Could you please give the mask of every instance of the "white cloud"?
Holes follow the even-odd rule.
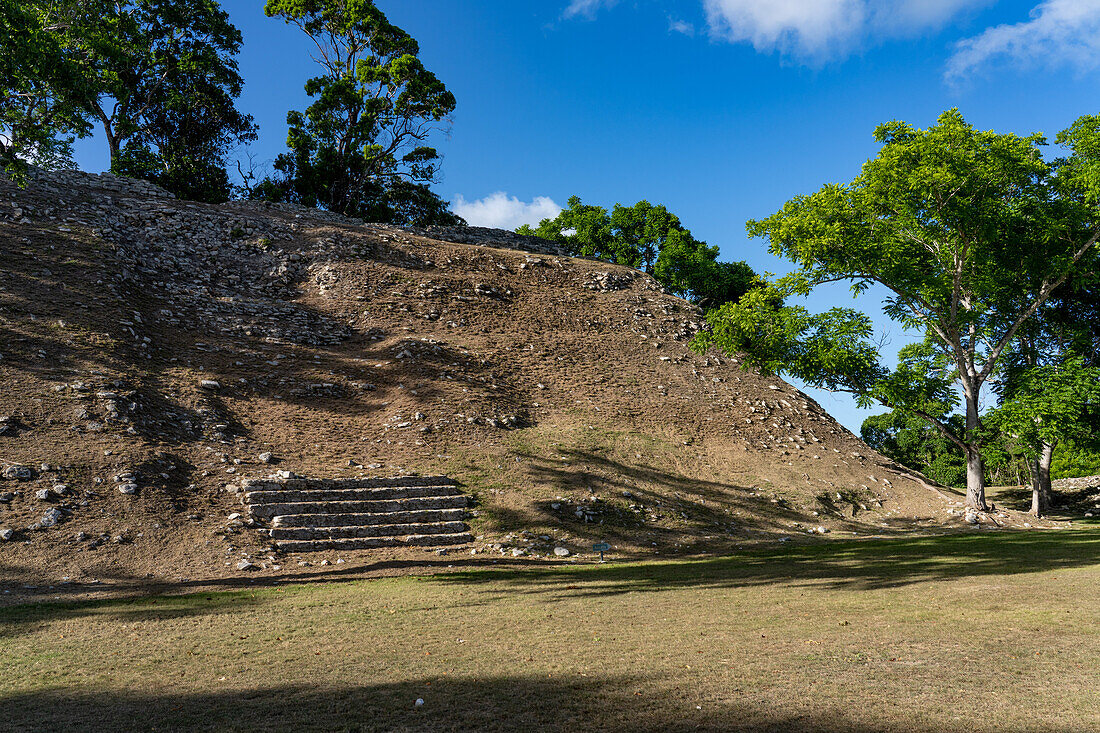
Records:
[[[890,38],[912,36],[941,26],[962,11],[990,4],[996,0],[703,0],[712,35],[733,42],[750,42],[759,52],[777,51],[805,60],[820,62],[849,53],[862,43]]]
[[[682,34],[691,37],[695,36],[695,26],[691,23],[686,21],[674,19],[670,17],[669,20],[669,33],[673,32]]]
[[[509,196],[504,192],[496,192],[479,200],[467,201],[461,195],[457,195],[452,205],[454,212],[465,219],[470,225],[500,229],[513,230],[524,224],[535,226],[543,219],[556,217],[563,209],[549,197],[541,196],[533,198],[531,202],[526,203],[513,196]]]
[[[580,16],[592,19],[601,8],[610,8],[617,4],[618,0],[572,0],[563,13],[563,17],[567,19]]]
[[[1100,0],[1045,0],[1032,10],[1029,21],[992,27],[977,36],[960,41],[954,54],[947,64],[945,76],[949,81],[956,81],[985,65],[999,61],[1021,66],[1041,66],[1046,67],[1069,66],[1083,72],[1100,67]]]

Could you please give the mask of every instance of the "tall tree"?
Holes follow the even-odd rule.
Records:
[[[797,270],[774,283],[771,298],[752,294],[709,315],[713,331],[699,339],[700,349],[712,343],[728,351],[747,351],[747,363],[792,374],[815,386],[852,392],[865,404],[876,401],[926,419],[961,451],[967,462],[967,505],[986,511],[981,398],[1003,355],[1023,327],[1077,269],[1100,237],[1100,117],[1083,117],[1057,138],[1069,155],[1049,163],[1040,155],[1045,138],[976,131],[953,109],[924,131],[898,121],[879,126],[874,134],[883,147],[850,185],[827,185],[815,194],[793,198],[774,216],[747,224],[750,235],[768,238],[772,252],[797,264]],[[894,371],[881,364],[868,317],[852,309],[836,309],[815,316],[796,306],[774,307],[778,298],[808,294],[815,286],[846,280],[858,296],[874,283],[889,291],[884,312],[905,327],[927,334],[920,350],[904,355]],[[947,422],[954,399],[965,404],[965,426],[960,432]]]
[[[235,59],[243,39],[216,0],[86,0],[68,3],[71,20],[63,41],[82,54],[95,92],[89,112],[100,124],[108,144],[113,172],[151,179],[182,196],[207,200],[224,200],[230,191],[224,160],[235,146],[256,138],[254,120],[234,106],[243,84]]]
[[[26,150],[23,157],[41,159],[44,152],[64,156],[74,135],[88,135],[94,122],[102,126],[114,172],[150,178],[182,196],[223,201],[229,190],[224,159],[236,144],[256,138],[252,118],[234,107],[242,85],[235,58],[242,37],[215,0],[29,0],[13,4],[11,0],[0,0],[0,21],[10,30],[11,48],[1,55],[3,125],[17,134],[7,136]]]
[[[267,0],[265,13],[301,28],[315,45],[322,74],[307,81],[305,90],[314,101],[304,112],[292,111],[287,115],[289,152],[279,156],[273,165],[280,177],[266,180],[256,188],[256,196],[300,203],[374,221],[424,224],[460,222],[427,187],[437,176],[439,156],[435,149],[425,144],[433,133],[443,128],[455,105],[455,98],[419,58],[419,45],[409,34],[391,23],[371,0]]]
[[[1055,451],[1061,443],[1071,440],[1086,448],[1096,445],[1100,436],[1100,274],[1097,268],[1100,258],[1094,255],[1089,262],[1040,308],[1032,319],[1020,329],[1016,342],[1005,353],[996,389],[1002,401],[990,420],[1025,458],[1032,482],[1032,513],[1040,517],[1049,507],[1053,498],[1051,472]]]

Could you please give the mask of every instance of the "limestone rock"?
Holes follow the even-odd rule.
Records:
[[[25,481],[30,480],[34,477],[34,473],[32,469],[26,466],[16,464],[5,467],[0,473],[0,477],[9,480]]]

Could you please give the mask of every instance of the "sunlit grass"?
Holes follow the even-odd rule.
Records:
[[[121,601],[41,604],[0,610],[4,672],[0,677],[0,720],[19,729],[191,729],[403,730],[495,729],[608,730],[711,728],[902,730],[1087,730],[1100,726],[1100,533],[1096,526],[1058,532],[996,533],[782,547],[705,560],[623,563],[529,570],[460,571],[436,576],[309,584]]]

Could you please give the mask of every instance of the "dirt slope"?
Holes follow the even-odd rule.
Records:
[[[25,191],[0,181],[0,417],[0,466],[29,468],[33,478],[0,480],[0,527],[15,530],[11,540],[0,543],[0,564],[8,581],[195,579],[232,575],[242,554],[284,574],[323,559],[272,556],[259,532],[228,516],[241,509],[234,492],[241,479],[286,470],[317,477],[388,476],[411,472],[448,474],[476,500],[474,549],[491,557],[547,556],[555,546],[588,553],[592,541],[609,541],[618,556],[730,550],[748,542],[806,537],[820,526],[836,534],[870,534],[963,524],[951,497],[903,476],[789,384],[739,369],[728,357],[691,354],[687,343],[699,324],[696,310],[635,270],[555,254],[551,244],[493,230],[455,229],[430,233],[367,225],[306,209],[238,203],[215,206],[176,201],[149,184],[86,174],[42,174]],[[363,564],[407,556],[370,552],[343,560]],[[1005,515],[982,522],[1017,523]]]

